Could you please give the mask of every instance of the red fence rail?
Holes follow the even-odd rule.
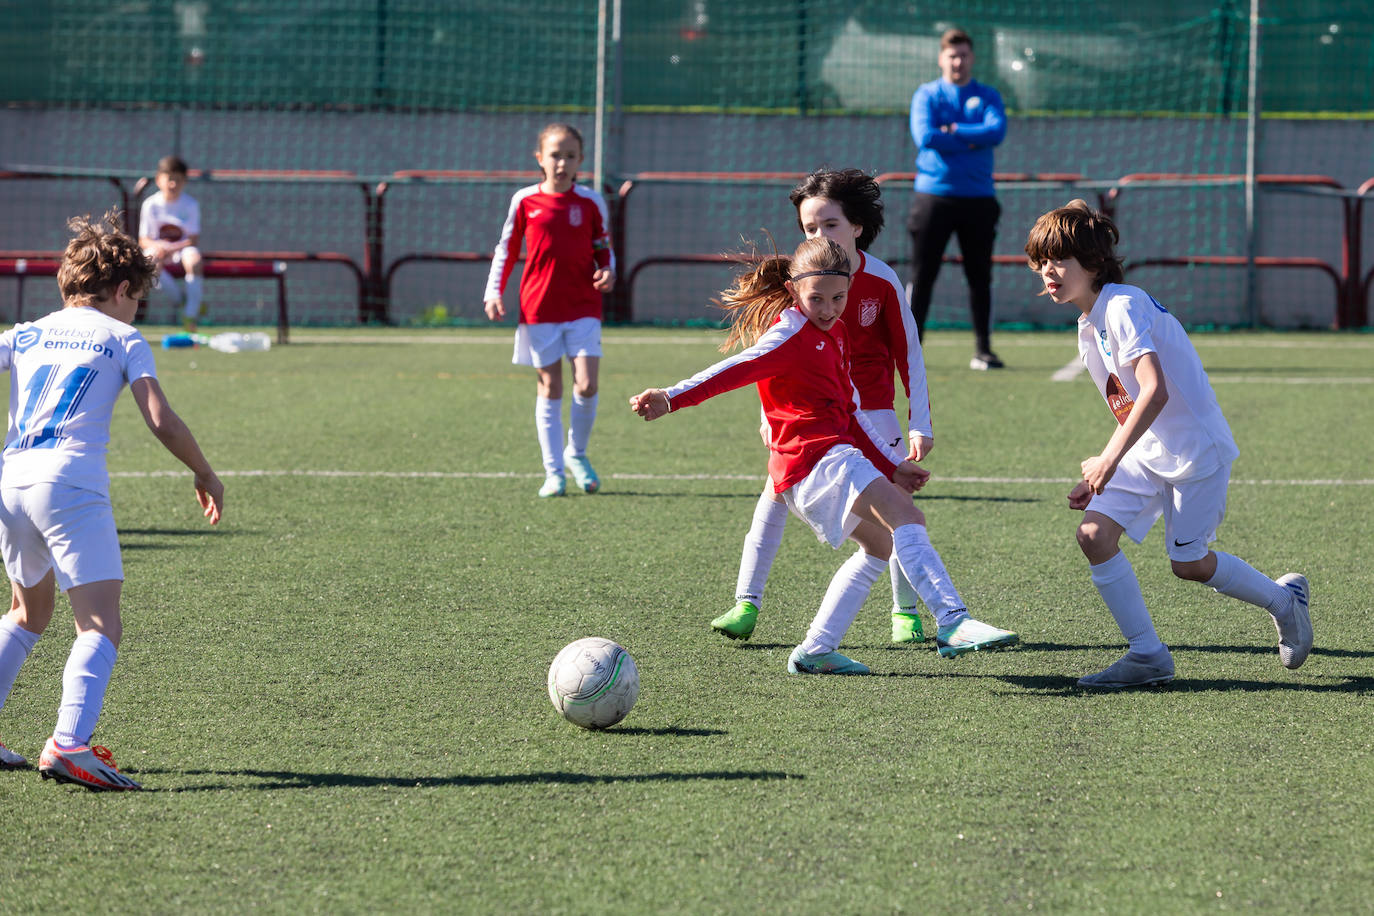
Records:
[[[339,170],[228,170],[204,169],[190,174],[207,181],[324,183],[355,187],[364,197],[364,255],[362,264],[339,252],[282,251],[260,252],[215,252],[206,258],[338,263],[353,272],[358,288],[359,322],[387,322],[393,279],[399,268],[418,261],[472,263],[490,259],[491,253],[458,251],[406,252],[386,264],[384,202],[389,187],[409,183],[513,183],[533,180],[529,170],[401,170],[380,179]],[[1374,268],[1364,272],[1361,254],[1364,199],[1374,195],[1374,177],[1352,192],[1328,176],[1295,174],[1256,175],[1257,184],[1265,189],[1328,194],[1342,201],[1342,254],[1339,268],[1316,257],[1193,255],[1161,256],[1134,262],[1127,267],[1194,265],[1318,270],[1332,278],[1335,289],[1335,326],[1343,329],[1368,325],[1368,301],[1374,282]],[[627,260],[633,190],[649,183],[794,185],[805,173],[761,171],[721,173],[715,172],[650,171],[626,176],[615,189],[608,189],[613,238],[624,281],[607,298],[607,319],[626,322],[634,318],[634,286],[645,269],[665,264],[718,264],[733,260],[729,255],[686,252]],[[996,173],[999,189],[1058,187],[1070,192],[1095,193],[1102,210],[1113,213],[1127,189],[1242,184],[1244,175],[1184,173],[1132,173],[1111,181],[1090,181],[1075,173]],[[116,175],[63,169],[0,169],[0,180],[106,180],[119,189],[127,227],[133,228],[135,204],[150,182],[146,176]],[[913,181],[914,172],[888,172],[875,177],[879,183]],[[994,263],[1021,263],[1020,254],[994,255]],[[41,259],[55,256],[54,252],[29,252]],[[947,256],[946,261],[959,262],[958,256]]]

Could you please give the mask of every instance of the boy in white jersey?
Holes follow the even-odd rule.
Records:
[[[158,268],[118,226],[113,212],[100,225],[83,216],[69,221],[74,233],[57,276],[65,307],[34,322],[20,324],[0,335],[0,369],[11,372],[9,424],[0,471],[0,552],[12,585],[13,607],[0,621],[0,708],[4,704],[22,665],[53,616],[56,586],[67,593],[78,631],[64,671],[62,697],[55,729],[38,760],[41,776],[100,790],[129,790],[141,787],[117,769],[107,749],[89,743],[101,710],[122,633],[120,606],[123,574],[118,537],[109,498],[105,456],[114,404],[127,383],[152,434],[193,472],[196,497],[211,525],[220,521],[224,489],[190,431],[170,407],[157,381],[151,347],[131,325],[139,300],[153,284]],[[0,767],[27,767],[24,757],[0,745]]]
[[[1052,301],[1078,306],[1079,354],[1119,425],[1102,452],[1081,462],[1082,480],[1068,496],[1070,508],[1085,511],[1076,539],[1091,565],[1092,580],[1129,643],[1128,653],[1105,670],[1079,679],[1079,687],[1117,689],[1166,683],[1175,677],[1172,656],[1156,634],[1131,564],[1117,546],[1123,532],[1139,543],[1161,514],[1165,519],[1166,548],[1175,575],[1268,610],[1278,631],[1280,661],[1295,670],[1308,658],[1313,642],[1307,579],[1292,572],[1272,581],[1239,558],[1208,548],[1224,515],[1231,465],[1239,453],[1197,354],[1179,322],[1143,290],[1124,284],[1121,261],[1114,252],[1120,233],[1110,219],[1078,199],[1037,219],[1025,247],[1030,267],[1039,274]]]
[[[188,178],[188,166],[178,156],[166,156],[159,161],[155,181],[159,190],[144,201],[140,211],[139,244],[147,256],[161,267],[160,286],[175,295],[175,281],[167,265],[179,265],[185,276],[184,314],[183,323],[188,333],[196,332],[203,307],[203,277],[201,272],[202,256],[197,246],[201,229],[200,209],[197,201],[184,191]]]

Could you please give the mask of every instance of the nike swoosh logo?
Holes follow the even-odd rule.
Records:
[[[1186,542],[1181,542],[1176,539],[1174,541],[1174,546],[1178,547],[1182,547],[1187,546],[1195,542],[1198,539],[1194,538]]]
[[[816,348],[818,351],[823,349],[824,347],[824,343],[823,342],[817,344]]]

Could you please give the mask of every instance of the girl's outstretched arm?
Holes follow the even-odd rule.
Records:
[[[651,421],[667,414],[671,411],[671,405],[666,389],[646,389],[645,391],[630,398],[629,403],[632,410],[647,421]]]

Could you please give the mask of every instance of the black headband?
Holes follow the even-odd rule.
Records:
[[[847,278],[850,276],[849,271],[830,269],[820,270],[812,271],[790,276],[789,281],[795,281],[804,278],[819,276],[842,276]]]

